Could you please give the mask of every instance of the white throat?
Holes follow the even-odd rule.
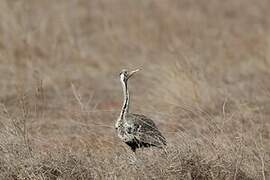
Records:
[[[116,122],[115,127],[118,128],[122,122],[123,123],[125,120],[127,112],[128,114],[129,108],[129,93],[127,85],[127,81],[125,81],[125,79],[124,74],[121,74],[120,77],[120,81],[122,85],[123,93],[124,98],[122,107],[119,118],[118,119]]]
[[[129,100],[130,100],[128,88],[127,81],[125,81],[123,76],[125,75],[121,75],[121,80],[123,92],[124,99],[121,112],[120,117],[124,119],[129,110]]]

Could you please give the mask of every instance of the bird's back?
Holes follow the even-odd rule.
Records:
[[[132,135],[131,137],[132,137],[139,142],[144,143],[155,146],[160,147],[164,145],[166,145],[166,140],[159,130],[158,129],[153,121],[147,117],[143,115],[137,114],[132,114],[130,113],[126,115],[126,124],[124,125],[125,127],[126,132]]]

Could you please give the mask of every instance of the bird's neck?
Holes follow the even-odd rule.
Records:
[[[121,120],[125,120],[126,114],[128,113],[129,109],[129,98],[130,100],[129,93],[127,83],[127,81],[121,81],[123,90],[124,98],[123,105],[121,110],[120,117]]]

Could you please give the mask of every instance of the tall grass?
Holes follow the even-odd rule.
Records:
[[[261,179],[265,180],[270,178],[270,125],[269,38],[269,4],[268,0],[254,1],[250,0],[228,1],[166,1],[159,0],[141,1],[122,0],[112,1],[41,1],[29,0],[15,1],[1,0],[0,5],[0,174],[0,179],[244,179]],[[130,81],[132,111],[145,114],[154,120],[169,142],[165,152],[154,149],[141,149],[135,156],[127,146],[117,138],[113,125],[118,116],[122,100],[121,87],[118,78],[119,71],[123,68],[133,69],[139,67],[144,69]]]

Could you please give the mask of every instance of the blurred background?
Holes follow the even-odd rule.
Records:
[[[248,160],[243,172],[249,172],[250,176],[262,179],[261,161],[266,161],[263,167],[269,167],[270,109],[270,29],[270,0],[229,0],[225,1],[209,0],[172,0],[168,1],[158,0],[76,0],[70,1],[0,0],[0,100],[3,112],[0,119],[1,137],[6,140],[2,148],[21,140],[15,137],[24,134],[24,142],[34,150],[50,152],[55,149],[70,147],[72,152],[88,150],[111,158],[111,154],[125,149],[125,145],[118,140],[113,128],[122,104],[122,91],[118,76],[121,69],[134,69],[142,66],[143,70],[130,80],[131,98],[131,111],[144,114],[152,118],[171,144],[183,140],[176,133],[186,133],[194,139],[206,138],[220,148],[221,154],[236,153],[224,147],[235,147],[234,137],[246,138],[248,152],[257,151],[263,152],[265,158],[259,158],[251,165],[252,160]],[[263,145],[256,150],[253,140]],[[9,134],[15,128],[14,137]],[[229,156],[221,156],[225,159]]]

